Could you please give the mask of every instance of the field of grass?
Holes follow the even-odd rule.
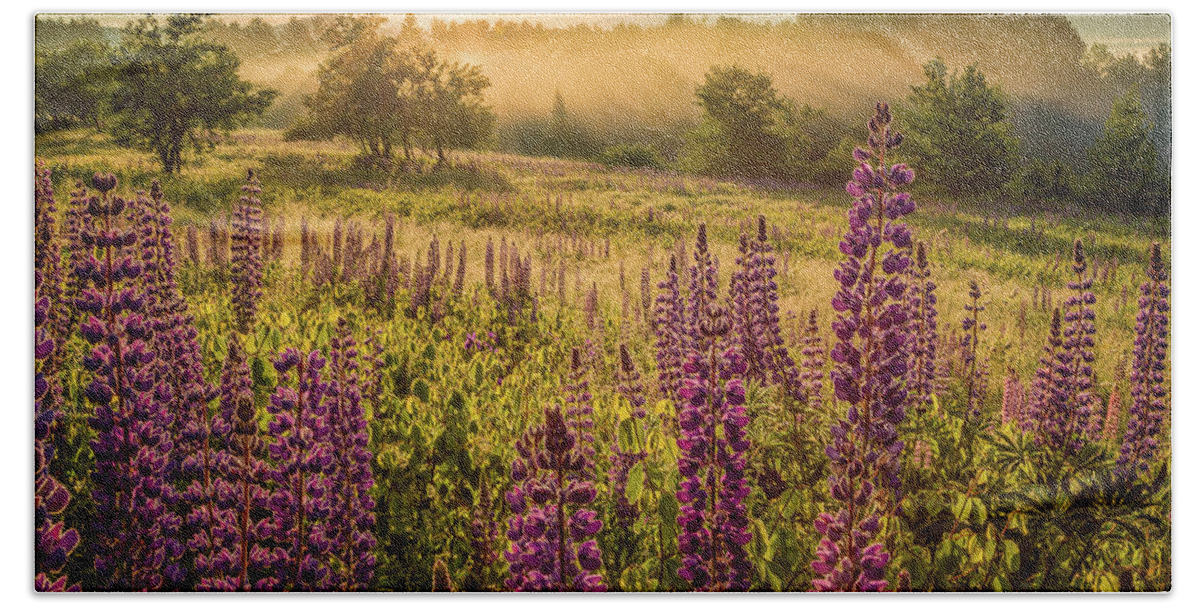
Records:
[[[116,147],[104,136],[78,130],[37,136],[36,155],[50,171],[61,215],[77,180],[89,183],[94,172],[113,172],[125,194],[160,179],[174,219],[180,286],[195,324],[206,380],[218,384],[234,325],[227,272],[186,259],[185,235],[195,226],[204,254],[210,224],[227,222],[250,168],[257,169],[266,227],[283,226],[283,257],[267,263],[257,316],[245,343],[261,434],[267,433],[267,400],[281,381],[269,362],[285,347],[328,352],[339,319],[346,319],[360,346],[373,397],[366,397],[375,506],[374,589],[426,590],[440,560],[456,589],[504,589],[505,559],[481,557],[476,526],[492,522],[502,528],[489,547],[502,554],[516,439],[541,420],[542,408],[572,393],[571,350],[580,349],[590,371],[605,583],[610,590],[688,590],[680,576],[677,423],[672,400],[657,390],[654,328],[640,307],[657,296],[672,253],[686,249],[688,267],[699,226],[705,224],[725,295],[738,253],[738,236],[763,215],[775,257],[783,333],[793,353],[800,353],[801,320],[816,310],[820,337],[831,346],[832,297],[850,196],[841,191],[722,181],[676,173],[626,170],[557,159],[456,151],[446,167],[427,160],[410,172],[358,166],[355,148],[338,143],[287,142],[275,130],[237,131],[177,175],[161,176],[153,156]],[[1037,369],[1052,309],[1066,299],[1073,242],[1081,239],[1095,283],[1097,393],[1106,398],[1114,388],[1117,360],[1130,354],[1147,251],[1156,241],[1169,253],[1169,219],[1090,217],[1071,209],[1029,214],[999,210],[995,201],[947,201],[917,193],[917,211],[907,218],[917,241],[927,242],[937,291],[942,355],[951,375],[934,411],[912,415],[902,428],[905,462],[919,462],[918,447],[936,464],[905,466],[903,514],[885,516],[879,539],[894,555],[886,574],[891,588],[922,590],[1160,590],[1170,585],[1170,548],[1159,485],[1128,512],[1107,503],[1074,512],[1081,486],[1047,481],[1029,435],[997,421],[1006,370],[1012,369],[1027,385]],[[753,538],[747,547],[754,568],[747,585],[760,590],[808,590],[814,577],[815,517],[836,508],[827,488],[829,425],[845,415],[845,404],[831,398],[826,366],[825,395],[816,408],[790,416],[774,385],[749,384],[748,515]],[[432,238],[466,248],[465,291],[453,295],[439,283],[439,314],[425,308],[406,315],[407,287],[386,312],[366,295],[375,277],[320,285],[299,271],[301,225],[313,231],[322,250],[328,250],[337,226],[362,228],[365,242],[382,237],[389,214],[399,219],[395,245],[402,263],[423,260]],[[55,472],[73,495],[64,519],[86,539],[68,561],[67,577],[95,590],[107,584],[91,565],[95,484],[82,338],[73,336],[60,347],[66,415]],[[980,356],[990,378],[981,404],[987,424],[977,429],[956,416],[963,408],[963,372],[946,345],[957,342],[972,280],[984,291]],[[511,244],[532,262],[530,283],[537,307],[506,314],[484,287],[484,252],[488,242]],[[633,524],[617,525],[610,458],[633,442],[646,449],[636,489],[623,494],[642,510]],[[649,416],[639,432],[618,378],[620,344],[627,345],[647,390]],[[1065,467],[1088,492],[1115,456],[1119,440],[1102,440],[1086,473]],[[588,299],[594,284],[599,322],[589,327]],[[1021,507],[1041,492],[1059,492],[1044,505]],[[1163,444],[1160,459],[1169,462],[1171,446]]]
[[[727,284],[740,228],[761,214],[766,217],[780,262],[780,309],[800,315],[815,308],[824,316],[835,287],[832,274],[850,197],[839,190],[809,189],[786,190],[671,173],[614,169],[582,162],[487,153],[456,153],[453,166],[435,171],[428,160],[419,173],[387,172],[355,166],[353,147],[333,142],[286,142],[276,130],[240,130],[176,175],[162,176],[153,155],[117,148],[105,136],[79,130],[38,136],[37,155],[52,170],[58,192],[69,192],[74,181],[108,170],[133,188],[148,188],[151,179],[161,179],[179,226],[206,226],[211,219],[228,215],[249,167],[260,171],[264,211],[270,222],[282,221],[290,240],[284,257],[298,256],[298,233],[302,219],[328,238],[336,219],[360,221],[381,233],[383,214],[394,213],[401,219],[400,250],[414,255],[426,249],[431,236],[467,244],[468,259],[479,261],[487,239],[515,241],[534,251],[540,262],[553,265],[564,255],[584,286],[597,285],[602,305],[620,311],[620,266],[632,291],[644,266],[650,269],[653,285],[664,277],[666,262],[680,239],[692,244],[698,224],[706,221],[714,251],[721,263],[722,284]],[[998,371],[1009,365],[1027,376],[1034,369],[1050,315],[1033,293],[1049,288],[1054,304],[1064,298],[1073,240],[1083,239],[1091,267],[1111,267],[1097,278],[1098,377],[1109,382],[1116,359],[1131,347],[1137,296],[1149,245],[1157,240],[1169,251],[1170,219],[1093,217],[1072,208],[1033,214],[991,209],[988,201],[947,201],[918,197],[917,212],[909,218],[917,239],[928,243],[943,323],[960,321],[969,279],[981,283],[990,327],[982,339]],[[597,248],[609,241],[609,256],[575,256],[561,244],[574,238]],[[468,266],[468,281],[482,282],[482,264]],[[1023,333],[1019,324],[1023,302],[1026,309]]]

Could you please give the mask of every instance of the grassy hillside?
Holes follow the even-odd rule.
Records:
[[[69,192],[73,182],[105,169],[115,172],[123,183],[142,188],[158,177],[173,203],[178,226],[206,226],[211,219],[225,216],[238,195],[247,166],[261,170],[264,208],[270,224],[280,220],[295,240],[303,219],[327,237],[337,217],[362,221],[371,233],[381,231],[383,214],[396,213],[402,220],[402,250],[416,257],[435,233],[444,241],[466,241],[469,259],[479,260],[488,237],[516,241],[534,250],[541,264],[553,267],[566,258],[580,285],[568,283],[568,292],[596,282],[603,305],[618,313],[621,306],[620,273],[623,265],[627,289],[635,291],[642,267],[648,267],[654,284],[664,276],[667,260],[681,238],[690,245],[700,222],[707,222],[725,282],[735,257],[738,231],[759,214],[767,218],[781,262],[781,309],[799,316],[816,307],[824,316],[835,286],[832,276],[849,196],[838,190],[786,190],[675,174],[611,169],[586,163],[498,154],[457,153],[454,166],[433,171],[430,163],[419,173],[390,173],[356,167],[353,148],[336,143],[284,142],[278,132],[267,130],[239,131],[177,176],[160,176],[153,156],[114,147],[105,136],[78,131],[38,136],[35,153],[53,170],[58,192]],[[969,279],[981,281],[990,324],[983,341],[993,354],[993,374],[1010,365],[1028,375],[1034,369],[1049,317],[1040,300],[1046,288],[1055,304],[1064,297],[1073,240],[1083,238],[1090,266],[1109,267],[1097,276],[1098,374],[1107,382],[1117,357],[1131,345],[1136,298],[1147,248],[1156,239],[1169,247],[1169,220],[1075,217],[1070,208],[1053,215],[998,217],[975,213],[986,202],[920,199],[912,221],[918,239],[929,243],[944,324],[958,325]],[[609,256],[574,255],[577,247],[602,248],[607,240]],[[481,265],[471,264],[467,281],[482,281]],[[285,251],[285,257],[298,256],[298,248]]]

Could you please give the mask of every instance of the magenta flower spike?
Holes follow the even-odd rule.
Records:
[[[908,194],[898,190],[913,181],[913,173],[905,164],[887,165],[887,153],[900,145],[903,136],[892,130],[889,107],[881,102],[869,124],[868,149],[857,148],[853,156],[860,163],[846,189],[855,200],[848,214],[849,227],[839,247],[846,257],[834,274],[840,288],[832,302],[836,317],[832,325],[837,342],[830,354],[835,365],[831,375],[836,399],[848,403],[848,416],[833,427],[833,442],[825,449],[831,460],[830,486],[832,498],[843,505],[837,513],[822,513],[814,523],[822,536],[813,567],[819,577],[812,582],[819,591],[878,591],[887,588],[884,572],[890,556],[880,543],[873,542],[882,516],[889,514],[898,504],[900,457],[904,447],[896,428],[906,417],[907,390],[903,382],[907,374],[911,339],[906,279],[910,263],[911,233],[901,219],[916,207]]]
[[[1129,420],[1117,464],[1117,470],[1128,477],[1146,472],[1157,456],[1167,407],[1168,392],[1164,384],[1164,373],[1167,369],[1166,358],[1168,352],[1170,299],[1169,276],[1162,261],[1161,246],[1155,242],[1151,248],[1147,272],[1147,281],[1142,284],[1134,345],[1131,378],[1132,403],[1129,412]]]

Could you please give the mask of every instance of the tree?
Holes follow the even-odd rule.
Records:
[[[1153,126],[1142,106],[1139,88],[1135,86],[1115,100],[1101,136],[1087,152],[1088,168],[1088,192],[1091,200],[1105,210],[1139,213],[1169,213],[1169,187],[1165,173],[1158,168],[1157,155],[1151,137]]]
[[[375,164],[387,165],[391,162],[393,146],[399,143],[407,159],[411,159],[414,147],[419,146],[436,150],[439,164],[445,161],[445,149],[459,147],[476,147],[489,138],[494,127],[494,114],[483,104],[482,93],[490,84],[478,67],[444,61],[432,50],[419,44],[402,52],[398,38],[382,34],[383,19],[372,17],[339,17],[323,36],[332,51],[331,57],[320,66],[318,91],[305,101],[309,113],[290,130],[290,136],[316,138],[346,137],[361,145],[364,158]]]
[[[117,63],[115,89],[112,104],[116,119],[113,129],[117,143],[157,153],[167,174],[179,172],[183,164],[183,153],[189,148],[198,153],[213,145],[217,132],[227,132],[262,114],[277,94],[274,90],[256,88],[238,77],[239,59],[226,47],[202,41],[196,35],[202,24],[201,17],[192,15],[172,15],[163,23],[149,16],[132,23],[123,30],[124,45]]]
[[[114,72],[108,46],[94,40],[81,38],[58,50],[38,50],[35,56],[35,128],[39,131],[68,127],[84,123],[99,129],[114,89]]]
[[[926,64],[924,70],[927,80],[924,85],[912,87],[906,106],[900,109],[898,116],[906,134],[906,146],[915,166],[924,180],[942,188],[954,196],[991,193],[1007,182],[1017,167],[1017,140],[1007,119],[1007,99],[999,86],[990,86],[982,72],[972,65],[961,72],[948,76],[946,64],[938,57]]]
[[[779,178],[796,177],[812,146],[811,138],[805,131],[806,124],[820,114],[807,106],[797,107],[793,101],[781,95],[774,89],[770,76],[763,74],[754,74],[738,66],[712,67],[705,76],[705,82],[696,88],[697,103],[702,109],[701,125],[689,135],[688,164],[703,173],[740,178],[774,177]]]

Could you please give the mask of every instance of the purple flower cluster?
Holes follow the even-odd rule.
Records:
[[[1063,347],[1069,357],[1069,374],[1064,377],[1067,382],[1066,390],[1074,410],[1071,414],[1072,432],[1087,440],[1098,438],[1101,430],[1100,405],[1094,392],[1095,376],[1093,369],[1094,355],[1095,314],[1093,308],[1097,298],[1091,290],[1093,281],[1086,273],[1087,263],[1081,240],[1076,239],[1073,250],[1072,280],[1066,284],[1070,294],[1063,303]]]
[[[917,412],[924,412],[932,404],[935,392],[935,380],[937,376],[937,308],[936,285],[932,280],[925,242],[918,242],[915,263],[911,268],[909,295],[910,318],[912,323],[913,342],[910,346],[908,373],[906,383],[909,393],[910,403]]]
[[[176,537],[181,519],[169,510],[177,498],[167,476],[172,445],[169,433],[174,417],[154,395],[155,379],[152,368],[155,354],[149,347],[152,331],[151,322],[145,316],[147,299],[139,279],[143,269],[136,222],[140,214],[123,199],[109,193],[117,186],[116,176],[96,174],[92,183],[101,195],[87,197],[84,212],[79,219],[79,238],[82,248],[72,260],[74,273],[82,282],[76,306],[86,318],[79,330],[92,349],[82,362],[92,378],[83,393],[94,406],[89,422],[96,435],[91,445],[94,453],[93,496],[97,510],[93,540],[95,568],[109,590],[154,590],[164,586],[164,574],[172,583],[181,580],[184,570],[179,563],[183,548]]]
[[[979,320],[979,315],[986,309],[980,302],[982,293],[976,280],[970,280],[968,296],[971,301],[963,306],[968,315],[962,321],[963,334],[961,340],[964,367],[967,371],[967,404],[966,415],[968,420],[979,418],[983,390],[982,383],[982,371],[978,361],[979,333],[987,328],[987,325]]]
[[[523,591],[605,591],[606,587],[597,571],[603,566],[601,552],[595,537],[603,525],[589,505],[596,499],[596,488],[586,477],[592,465],[580,447],[577,433],[569,428],[559,407],[547,407],[544,411],[544,423],[527,431],[517,443],[518,458],[513,462],[511,476],[515,485],[505,496],[513,515],[509,520],[508,539],[512,542],[505,554],[511,575],[504,582],[509,589]]]
[[[50,473],[50,462],[53,458],[53,440],[51,433],[60,414],[56,404],[50,402],[51,386],[57,379],[47,376],[44,366],[56,347],[55,342],[46,329],[50,299],[41,293],[45,284],[40,270],[35,270],[35,444],[35,590],[40,591],[80,591],[79,584],[68,584],[66,576],[57,576],[65,566],[68,557],[79,543],[79,533],[74,529],[64,527],[62,514],[71,498],[70,492]]]
[[[744,408],[745,392],[740,376],[746,372],[746,367],[735,347],[718,352],[718,338],[728,331],[728,323],[720,316],[714,315],[702,324],[706,351],[692,350],[683,368],[684,378],[679,392],[681,404],[679,414],[680,436],[677,442],[681,451],[679,470],[683,479],[677,495],[680,505],[678,520],[681,530],[678,540],[684,563],[677,573],[697,590],[720,591],[744,591],[749,589],[752,566],[745,546],[751,539],[744,501],[750,490],[745,478],[746,453],[750,445],[745,428],[748,421]]]
[[[328,574],[327,559],[331,544],[328,536],[332,497],[326,474],[334,457],[329,447],[328,403],[326,399],[328,384],[322,381],[321,371],[327,363],[316,350],[305,356],[295,349],[289,347],[273,363],[280,377],[279,386],[271,398],[268,410],[274,417],[267,430],[275,440],[269,445],[269,455],[275,465],[269,473],[275,489],[268,501],[275,521],[274,540],[283,557],[277,564],[277,577],[282,588],[292,590],[325,589]],[[292,376],[296,386],[289,386]]]
[[[1074,411],[1068,390],[1071,374],[1071,357],[1063,347],[1061,309],[1055,308],[1052,317],[1047,338],[1032,387],[1032,397],[1030,405],[1030,421],[1039,443],[1053,449],[1073,453],[1082,447],[1082,439],[1074,430]]]
[[[262,292],[262,281],[263,261],[261,251],[261,244],[263,237],[263,225],[261,203],[257,197],[261,189],[254,170],[248,170],[246,184],[242,187],[243,193],[234,209],[231,240],[232,286],[232,305],[235,324],[238,332],[247,333],[254,322]],[[335,237],[335,257],[340,250],[340,232]]]
[[[799,372],[784,342],[780,325],[775,260],[768,238],[765,218],[760,215],[757,220],[757,232],[755,237],[745,234],[739,236],[739,255],[735,260],[736,268],[731,277],[730,292],[732,311],[733,339],[746,361],[748,378],[764,383],[770,382],[782,385],[796,401],[805,401],[805,394],[799,378]]]
[[[812,582],[821,591],[876,591],[886,587],[883,573],[890,556],[879,543],[871,544],[879,528],[879,516],[891,512],[898,497],[900,458],[903,447],[896,428],[904,421],[907,392],[903,382],[907,373],[910,342],[906,278],[912,242],[910,229],[900,220],[916,207],[908,194],[897,190],[913,181],[913,173],[905,164],[886,165],[887,153],[901,144],[902,136],[890,128],[891,115],[887,104],[877,104],[875,116],[869,121],[868,149],[856,148],[854,158],[860,163],[845,190],[856,199],[848,214],[849,228],[839,246],[846,257],[834,274],[840,287],[831,304],[838,315],[832,325],[837,341],[830,355],[836,365],[831,373],[836,398],[848,404],[847,416],[832,427],[833,439],[826,451],[831,460],[830,495],[843,506],[836,514],[822,513],[814,523],[822,536],[813,568],[820,577]]]
[[[1132,403],[1129,413],[1129,421],[1117,465],[1119,471],[1127,475],[1136,475],[1146,471],[1157,455],[1166,408],[1167,391],[1164,385],[1169,334],[1170,289],[1168,283],[1169,276],[1163,264],[1160,244],[1154,243],[1151,248],[1146,281],[1141,287],[1132,365],[1131,382]]]
[[[583,452],[590,466],[596,453],[594,445],[595,439],[593,432],[595,424],[592,398],[587,377],[587,368],[584,363],[579,348],[573,347],[571,352],[570,369],[564,390],[566,424],[575,435],[579,449]],[[585,471],[590,475],[590,469]]]
[[[660,292],[656,299],[655,306],[656,362],[657,362],[659,394],[664,398],[674,401],[677,397],[681,375],[683,352],[684,302],[680,292],[679,277],[677,269],[677,258],[672,255],[666,279],[658,284]]]
[[[374,501],[369,494],[374,483],[370,462],[371,454],[368,448],[367,424],[362,405],[358,377],[358,351],[346,320],[339,319],[336,334],[330,345],[330,381],[326,398],[330,425],[330,445],[333,455],[333,465],[328,481],[332,488],[337,488],[337,495],[332,496],[326,536],[337,546],[336,567],[332,570],[329,583],[332,588],[344,591],[368,589],[373,576],[375,560],[372,550],[376,543],[373,531],[375,520],[373,512]]]
[[[242,591],[279,589],[279,579],[275,577],[275,565],[287,557],[270,546],[275,526],[268,507],[269,492],[264,485],[269,475],[269,468],[265,458],[266,443],[259,435],[258,419],[251,387],[250,371],[237,334],[230,336],[221,379],[219,414],[212,422],[213,449],[206,453],[213,474],[212,487],[215,500],[202,493],[203,486],[195,482],[190,492],[203,500],[187,523],[198,530],[189,540],[189,548],[196,553],[197,589],[204,591]]]
[[[807,403],[810,408],[819,408],[822,402],[821,396],[824,386],[823,379],[826,360],[823,342],[819,332],[817,310],[813,309],[809,313],[801,345],[800,382],[805,394]]]

